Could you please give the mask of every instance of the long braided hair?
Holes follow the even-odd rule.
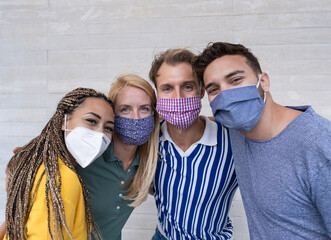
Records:
[[[64,134],[61,128],[65,114],[70,114],[89,97],[104,98],[113,107],[112,102],[103,94],[92,89],[82,88],[78,88],[65,95],[59,103],[55,113],[46,125],[39,136],[36,137],[23,147],[12,157],[10,161],[14,167],[13,176],[9,184],[7,196],[6,215],[6,239],[15,240],[26,239],[25,227],[31,208],[33,199],[37,189],[43,176],[46,175],[45,196],[47,205],[48,223],[48,231],[51,239],[64,239],[65,231],[69,237],[73,239],[65,219],[65,214],[63,201],[61,197],[61,177],[59,169],[58,158],[60,158],[67,167],[77,174],[82,187],[85,206],[85,215],[87,227],[87,235],[89,240],[92,232],[97,239],[99,239],[99,234],[93,219],[91,199],[87,188],[80,176],[76,172],[72,158],[65,145]],[[31,193],[37,172],[42,163],[45,168],[32,194]]]

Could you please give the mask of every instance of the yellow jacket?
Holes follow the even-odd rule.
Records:
[[[85,208],[82,187],[76,174],[70,169],[59,159],[59,166],[61,177],[61,196],[63,201],[67,226],[75,240],[87,240],[87,230],[85,218]],[[48,229],[47,210],[45,191],[46,175],[45,173],[41,180],[41,181],[32,204],[33,204],[27,221],[26,228],[27,237],[29,240],[40,239],[46,240],[51,239]],[[36,186],[36,185],[44,169],[44,163],[39,168],[34,183],[34,185],[30,194],[31,199]],[[64,228],[63,229],[65,239],[70,239]],[[52,216],[51,218],[51,227],[52,225]]]

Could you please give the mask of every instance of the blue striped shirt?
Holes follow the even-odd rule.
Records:
[[[159,158],[154,184],[155,195],[155,199],[158,212],[159,230],[169,239],[231,239],[233,232],[233,227],[228,215],[233,196],[238,186],[234,169],[232,153],[229,138],[228,130],[217,123],[210,121],[208,118],[202,117],[206,124],[205,130],[201,139],[184,152],[173,142],[167,131],[167,124],[162,124],[160,133]]]

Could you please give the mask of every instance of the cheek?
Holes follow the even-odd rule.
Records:
[[[209,102],[210,102],[217,96],[208,95],[208,98]]]
[[[161,90],[163,89],[158,88],[156,92],[157,94],[157,98],[169,98],[169,94],[172,92],[173,92],[173,90],[171,91]]]
[[[201,88],[197,87],[199,86],[194,86],[194,88],[190,91],[193,96],[201,96]]]
[[[142,113],[140,114],[140,118],[143,118],[151,116],[152,115],[149,111],[149,113]]]
[[[159,91],[157,93],[157,98],[165,98],[165,96],[166,96],[163,92]]]
[[[111,141],[112,139],[113,134],[111,133],[105,133],[106,137],[107,136]]]

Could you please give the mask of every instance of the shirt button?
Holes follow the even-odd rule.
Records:
[[[118,211],[120,208],[120,206],[115,207],[117,208]]]
[[[128,169],[128,171],[129,173],[131,169]]]
[[[124,183],[124,181],[121,181],[122,186]]]
[[[119,196],[120,197],[124,196],[120,193]]]

